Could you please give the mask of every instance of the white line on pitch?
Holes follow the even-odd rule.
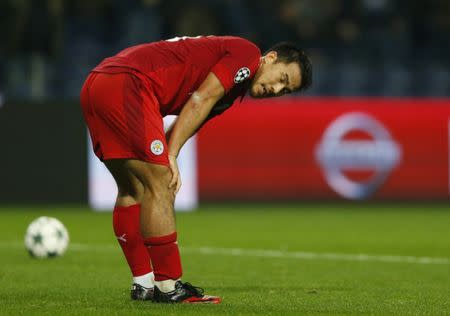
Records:
[[[327,253],[303,252],[297,252],[273,250],[254,249],[232,248],[224,248],[202,247],[195,248],[183,247],[182,250],[187,253],[196,253],[212,255],[243,256],[273,258],[283,258],[307,260],[319,260],[342,261],[354,261],[379,262],[402,263],[427,264],[433,264],[450,265],[450,258],[427,257],[405,256],[381,255],[357,254]]]
[[[422,264],[450,265],[450,258],[407,256],[381,255],[359,254],[327,253],[288,251],[257,249],[233,248],[200,247],[181,247],[181,252],[189,254],[213,255],[257,257],[272,258],[280,258],[306,260],[350,261],[371,262],[401,263]],[[81,252],[86,251],[104,252],[119,251],[119,246],[112,244],[91,244],[71,243],[69,246],[69,251]],[[22,243],[16,242],[0,242],[0,249],[17,248],[24,247]]]

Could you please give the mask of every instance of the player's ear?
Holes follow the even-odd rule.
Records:
[[[272,64],[276,62],[277,58],[277,52],[275,51],[268,51],[264,57],[264,62],[268,64]]]

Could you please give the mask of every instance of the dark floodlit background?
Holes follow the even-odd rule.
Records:
[[[0,156],[3,178],[9,180],[0,182],[0,202],[86,202],[88,193],[86,132],[79,108],[78,99],[81,86],[89,71],[103,59],[131,45],[167,39],[177,36],[218,35],[235,35],[247,38],[258,44],[263,52],[278,41],[295,41],[307,51],[313,62],[313,86],[305,95],[255,103],[247,99],[242,106],[232,108],[201,132],[198,139],[198,183],[200,200],[310,200],[379,198],[384,199],[449,199],[448,149],[450,94],[450,2],[446,0],[210,0],[185,1],[175,0],[32,0],[0,0],[0,140],[4,154]],[[359,128],[366,135],[352,136],[363,143],[345,143],[347,136],[328,132],[339,119],[345,121],[347,132]],[[354,124],[355,112],[368,116],[363,124]],[[338,140],[338,147],[333,148],[333,137]]]
[[[314,63],[315,84],[308,94],[315,95],[427,96],[450,96],[450,2],[445,0],[280,0],[205,0],[201,1],[153,0],[99,0],[81,1],[59,0],[1,0],[0,5],[0,92],[4,98],[30,99],[77,98],[83,79],[89,70],[105,57],[109,56],[130,45],[185,35],[216,35],[229,34],[242,36],[254,41],[264,50],[277,41],[290,40],[300,43],[312,56]]]

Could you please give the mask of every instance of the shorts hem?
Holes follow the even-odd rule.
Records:
[[[117,154],[103,155],[102,160],[103,161],[114,159],[133,159],[142,161],[154,164],[164,165],[165,166],[169,166],[169,161],[150,159],[152,158],[144,158],[136,156],[134,153],[119,153],[121,154]]]

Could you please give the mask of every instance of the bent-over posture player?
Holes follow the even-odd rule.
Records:
[[[118,194],[113,214],[114,231],[133,275],[131,299],[161,302],[219,303],[221,298],[202,294],[204,290],[181,281],[182,271],[175,224],[174,199],[181,185],[181,181],[176,159],[182,146],[204,123],[229,108],[238,97],[241,101],[247,90],[251,96],[258,98],[278,96],[307,88],[311,84],[312,70],[310,61],[302,50],[290,43],[280,43],[274,46],[263,56],[256,45],[242,38],[227,36],[208,36],[204,37],[184,37],[130,47],[103,61],[91,71],[81,91],[81,102],[83,114],[89,129],[95,153],[113,175],[118,187]],[[171,128],[165,135],[162,117],[168,115],[179,115]]]

